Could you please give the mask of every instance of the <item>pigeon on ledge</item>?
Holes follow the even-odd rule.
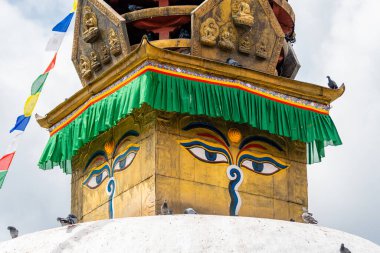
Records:
[[[347,248],[345,247],[343,243],[342,242],[340,249],[340,253],[351,253],[351,251]]]
[[[187,208],[186,210],[185,208],[184,214],[197,214],[197,212],[192,208]]]
[[[302,215],[301,216],[305,223],[312,224],[318,224],[318,221],[316,220],[312,217],[313,215],[311,212],[310,214],[306,208],[303,208],[303,212],[304,211]]]
[[[242,65],[238,62],[235,60],[231,58],[228,58],[226,61],[227,64],[237,67],[242,67]]]
[[[60,222],[62,226],[73,225],[77,223],[77,217],[75,215],[71,214],[69,214],[67,218],[62,218],[58,217],[57,220],[58,221]]]
[[[8,226],[7,228],[10,232],[10,234],[12,238],[13,239],[18,237],[18,235],[19,231],[14,227],[12,226]]]
[[[166,199],[161,207],[161,213],[159,214],[164,215],[169,215],[173,214],[172,210],[170,209],[169,208]]]
[[[335,81],[330,78],[330,76],[327,76],[328,82],[328,86],[332,89],[338,89],[338,87]]]
[[[132,4],[128,5],[128,10],[131,11],[135,11],[143,9],[143,7],[141,6],[136,5]]]

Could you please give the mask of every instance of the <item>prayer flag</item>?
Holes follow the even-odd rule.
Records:
[[[77,6],[78,2],[77,0],[74,0],[73,5],[71,12],[75,12],[77,10]]]
[[[55,66],[56,62],[57,53],[56,52],[51,62],[45,71],[44,74],[46,74],[52,70]]]
[[[46,74],[41,74],[34,82],[32,85],[31,90],[31,95],[34,95],[40,92],[42,92],[41,91],[46,80],[48,76],[48,73],[44,73]]]
[[[14,132],[15,130],[24,131],[25,131],[26,128],[30,120],[30,116],[28,117],[23,116],[25,115],[21,115],[17,118],[15,126],[10,130],[10,133]]]
[[[7,171],[0,171],[0,190],[2,186],[6,176],[7,175]]]
[[[15,152],[8,154],[4,156],[0,159],[0,172],[7,171],[8,171],[10,165],[14,156]]]
[[[53,28],[52,31],[64,33],[66,33],[73,17],[74,13],[72,11],[71,13],[67,15],[64,19]]]
[[[58,51],[65,36],[65,33],[55,32],[51,38],[49,40],[45,50],[48,51]]]
[[[29,96],[29,97],[25,103],[24,108],[24,114],[26,117],[30,117],[32,114],[38,100],[40,93],[37,93],[37,94]]]

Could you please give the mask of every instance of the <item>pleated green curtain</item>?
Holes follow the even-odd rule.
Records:
[[[247,123],[256,128],[267,131],[273,134],[284,136],[307,143],[308,151],[308,163],[319,162],[325,155],[324,149],[326,145],[340,145],[342,142],[330,116],[280,103],[240,90],[167,75],[149,71],[138,77],[122,88],[88,108],[73,121],[50,138],[39,161],[39,167],[44,170],[52,168],[57,165],[61,167],[65,173],[71,173],[71,159],[82,146],[96,138],[101,133],[110,129],[134,110],[140,108],[144,103],[158,110],[194,115],[205,115],[211,117],[221,117],[225,120],[240,123]]]

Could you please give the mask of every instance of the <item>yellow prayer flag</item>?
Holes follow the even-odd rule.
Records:
[[[25,103],[24,108],[24,115],[27,117],[31,116],[38,100],[40,93],[37,93],[34,95],[29,96],[29,97]]]
[[[77,0],[74,0],[73,7],[71,11],[71,12],[75,12],[77,10],[77,6],[78,2]]]

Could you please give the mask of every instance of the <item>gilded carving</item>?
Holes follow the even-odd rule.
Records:
[[[232,4],[232,17],[235,24],[238,25],[252,27],[254,23],[254,18],[252,14],[254,8],[252,7],[251,9],[252,4],[251,1],[243,0],[234,0]]]
[[[96,16],[89,6],[85,6],[84,8],[83,21],[82,20],[83,26],[83,34],[82,34],[84,42],[90,43],[95,42],[98,37],[99,33],[97,17]]]
[[[121,47],[120,42],[116,33],[114,30],[114,29],[111,28],[109,31],[108,36],[108,41],[110,46],[110,50],[112,54],[112,55],[117,56],[121,54],[122,52],[122,51]]]
[[[225,50],[230,51],[235,49],[236,37],[237,37],[236,34],[237,34],[235,29],[231,23],[228,23],[222,27],[221,30],[220,35],[220,39],[218,45],[221,49]]]
[[[107,64],[111,62],[111,57],[109,49],[106,44],[102,42],[100,46],[100,59],[101,63],[106,65]]]
[[[269,41],[268,34],[265,32],[263,32],[258,43],[256,45],[256,56],[258,56],[260,58],[265,59],[269,58]]]
[[[216,44],[217,37],[219,36],[219,27],[216,22],[213,18],[209,18],[201,24],[200,35],[200,43],[206,46],[215,46]]]
[[[240,38],[238,50],[239,52],[247,54],[251,54],[250,53],[252,49],[253,44],[252,39],[250,35],[250,32],[247,32]]]
[[[80,58],[80,69],[81,75],[84,79],[88,80],[90,79],[92,75],[91,70],[91,64],[89,59],[85,55],[81,55]]]
[[[98,55],[95,51],[91,51],[90,56],[91,54],[91,69],[96,72],[100,70],[101,68],[101,64],[100,64]]]

